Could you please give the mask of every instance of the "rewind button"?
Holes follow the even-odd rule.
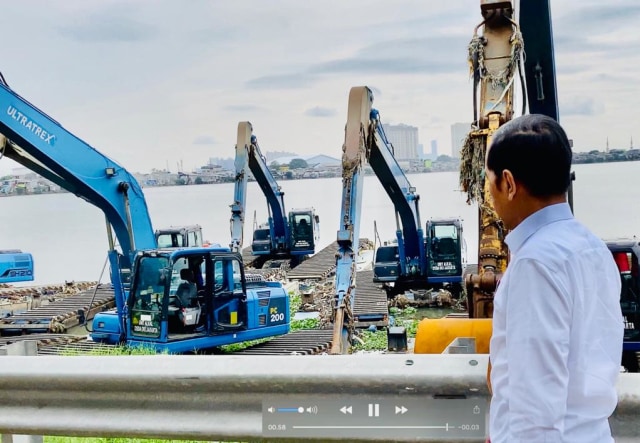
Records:
[[[340,412],[341,412],[346,415],[347,414],[352,414],[352,406],[342,406],[344,407],[340,408]]]

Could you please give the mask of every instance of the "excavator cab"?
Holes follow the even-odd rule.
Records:
[[[200,225],[192,225],[190,226],[172,226],[168,228],[156,230],[155,233],[157,244],[160,249],[166,248],[189,247],[203,247],[202,230]]]
[[[13,250],[0,250],[0,284],[17,282],[30,281],[34,281],[34,264],[32,254],[23,252],[20,250],[15,249]]]
[[[373,280],[376,283],[395,282],[400,274],[401,273],[399,257],[399,251],[397,242],[392,242],[388,245],[385,241],[384,245],[379,247],[375,252],[373,271],[374,271]]]
[[[428,259],[428,275],[429,279],[442,279],[449,283],[462,283],[463,273],[466,263],[466,250],[461,219],[456,218],[452,219],[428,220],[426,227],[426,237],[425,241]]]
[[[211,348],[233,343],[285,334],[289,331],[289,296],[280,283],[264,281],[260,275],[245,275],[241,256],[225,248],[186,248],[139,251],[134,262],[131,290],[127,302],[127,315],[124,320],[124,337],[129,345],[141,345],[178,353]],[[96,341],[117,343],[120,339],[117,315],[104,315],[94,319],[92,338]]]
[[[319,240],[319,218],[314,209],[302,209],[292,210],[289,214],[289,224],[291,232],[291,243],[290,247],[291,255],[307,255],[315,253],[315,245]]]
[[[271,231],[269,225],[265,223],[256,228],[253,233],[253,238],[251,248],[254,255],[271,255]]]

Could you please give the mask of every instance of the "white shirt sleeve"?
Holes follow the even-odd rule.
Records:
[[[514,263],[515,269],[511,269],[507,290],[506,311],[506,340],[508,371],[508,391],[509,428],[516,442],[561,442],[562,438],[568,393],[568,360],[570,341],[572,302],[565,285],[566,277],[533,259],[521,259]]]

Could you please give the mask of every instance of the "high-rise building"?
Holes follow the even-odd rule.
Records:
[[[437,140],[433,139],[435,140],[431,140],[431,160],[436,160],[438,156],[438,151]]]
[[[452,157],[456,158],[460,158],[460,153],[465,139],[469,132],[471,127],[471,123],[454,123],[451,127],[451,149]]]
[[[418,150],[418,128],[404,124],[392,125],[383,124],[383,127],[388,139],[392,144],[394,148],[394,153],[396,160],[415,160],[419,159]]]

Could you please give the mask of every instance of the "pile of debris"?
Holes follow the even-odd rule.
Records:
[[[389,301],[389,307],[396,307],[400,309],[403,309],[408,306],[419,308],[423,307],[438,308],[451,308],[456,306],[457,302],[449,291],[442,289],[435,291],[431,289],[426,290],[410,290],[402,294],[399,294]]]
[[[96,286],[98,282],[76,282],[72,281],[61,284],[34,286],[15,287],[10,285],[3,285],[0,289],[0,299],[11,302],[23,302],[32,297],[38,297],[45,299],[48,297],[56,297],[74,295],[86,289]]]

